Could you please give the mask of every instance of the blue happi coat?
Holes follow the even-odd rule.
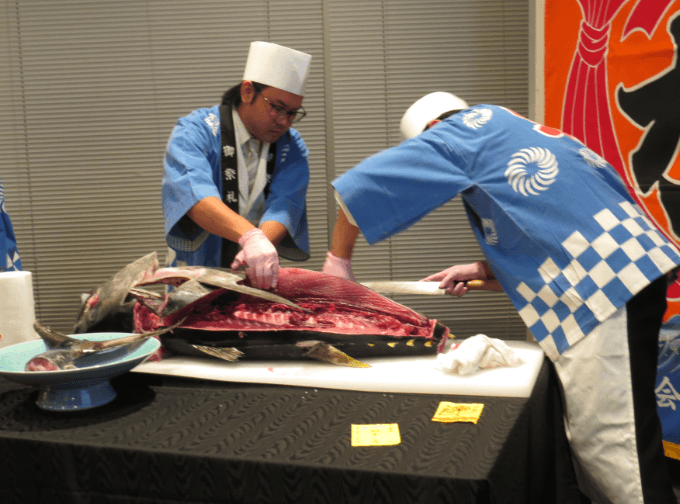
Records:
[[[219,105],[209,108],[198,109],[178,120],[166,147],[162,192],[166,240],[169,246],[176,251],[177,259],[191,265],[220,266],[222,250],[222,238],[206,232],[187,217],[185,213],[201,199],[212,196],[222,200],[221,152],[221,139]],[[264,210],[260,222],[275,221],[285,226],[295,245],[305,253],[309,253],[309,244],[306,209],[306,192],[309,179],[308,150],[299,133],[292,128],[277,141],[276,164]]]
[[[369,158],[332,182],[369,244],[383,240],[407,228],[460,193],[476,237],[494,273],[521,316],[548,356],[554,359],[614,313],[652,281],[680,264],[680,253],[657,229],[631,197],[616,171],[599,156],[578,141],[557,130],[539,125],[499,106],[479,105],[450,117],[419,136]]]
[[[22,264],[19,255],[15,236],[11,221],[5,207],[4,190],[0,180],[0,272],[5,271],[22,271]]]

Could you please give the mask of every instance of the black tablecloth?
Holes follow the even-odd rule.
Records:
[[[227,383],[128,373],[111,381],[119,396],[112,403],[92,410],[63,413],[42,411],[35,404],[37,390],[0,379],[0,503],[386,503],[564,503],[579,502],[561,417],[562,410],[553,367],[546,358],[530,398],[520,398],[372,393],[283,386]],[[351,447],[351,424],[398,423],[401,435],[400,445],[379,447]],[[478,423],[438,423],[431,420],[440,401],[484,403],[484,409]]]

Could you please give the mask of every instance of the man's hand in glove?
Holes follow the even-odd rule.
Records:
[[[327,253],[327,257],[322,270],[323,273],[331,275],[353,281],[355,281],[355,278],[351,270],[351,260],[337,257],[329,251]]]
[[[264,290],[275,289],[277,286],[279,267],[279,258],[275,247],[267,238],[261,229],[257,228],[253,228],[242,235],[238,242],[241,245],[242,249],[236,256],[231,266],[232,269],[238,269],[244,265],[247,265],[246,275],[254,286]]]

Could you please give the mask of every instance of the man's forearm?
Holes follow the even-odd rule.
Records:
[[[232,210],[218,198],[214,197],[208,197],[201,200],[187,212],[187,216],[202,228],[211,233],[231,241],[237,242],[241,236],[254,227],[249,221]]]
[[[267,221],[262,223],[260,227],[264,233],[267,238],[276,246],[286,236],[288,232],[286,227],[282,224],[276,221]]]
[[[332,241],[331,253],[337,257],[345,259],[351,259],[353,248],[360,231],[359,228],[353,225],[349,222],[342,209],[340,209],[338,215],[335,226]]]

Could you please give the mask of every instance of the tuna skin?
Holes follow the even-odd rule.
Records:
[[[142,303],[135,305],[134,320],[135,332],[148,331],[175,324],[179,319],[185,319],[181,326],[160,338],[165,348],[181,353],[201,355],[189,346],[196,344],[218,347],[233,347],[244,351],[244,358],[281,359],[302,357],[305,353],[298,347],[301,342],[319,340],[329,343],[354,357],[392,355],[411,355],[434,354],[448,338],[448,329],[416,312],[354,282],[312,271],[294,268],[281,268],[277,293],[305,309],[301,311],[244,294],[238,294],[219,289],[164,317],[154,312]]]
[[[280,268],[277,291],[273,292],[259,290],[250,286],[243,273],[225,269],[196,267],[159,268],[157,253],[153,252],[127,265],[109,280],[95,289],[84,303],[74,327],[74,333],[95,332],[147,332],[162,328],[177,327],[160,338],[164,347],[149,360],[159,360],[168,349],[194,355],[197,351],[192,344],[220,347],[237,347],[244,350],[244,358],[294,359],[302,356],[300,345],[308,347],[310,342],[327,343],[347,351],[351,356],[420,355],[441,351],[449,334],[448,328],[359,284],[322,273],[296,268]],[[168,295],[153,294],[142,287],[153,284],[168,284],[176,288]]]
[[[201,330],[262,331],[290,330],[324,332],[339,334],[372,334],[399,337],[405,336],[431,338],[437,320],[431,320],[416,312],[358,284],[325,274],[296,268],[281,268],[277,293],[309,311],[302,312],[277,303],[267,302],[251,296],[242,294],[236,299],[223,289],[216,290],[165,317],[159,317],[139,304],[135,308],[134,332],[149,331],[173,325],[185,317],[181,327]],[[219,299],[226,294],[227,300]]]

